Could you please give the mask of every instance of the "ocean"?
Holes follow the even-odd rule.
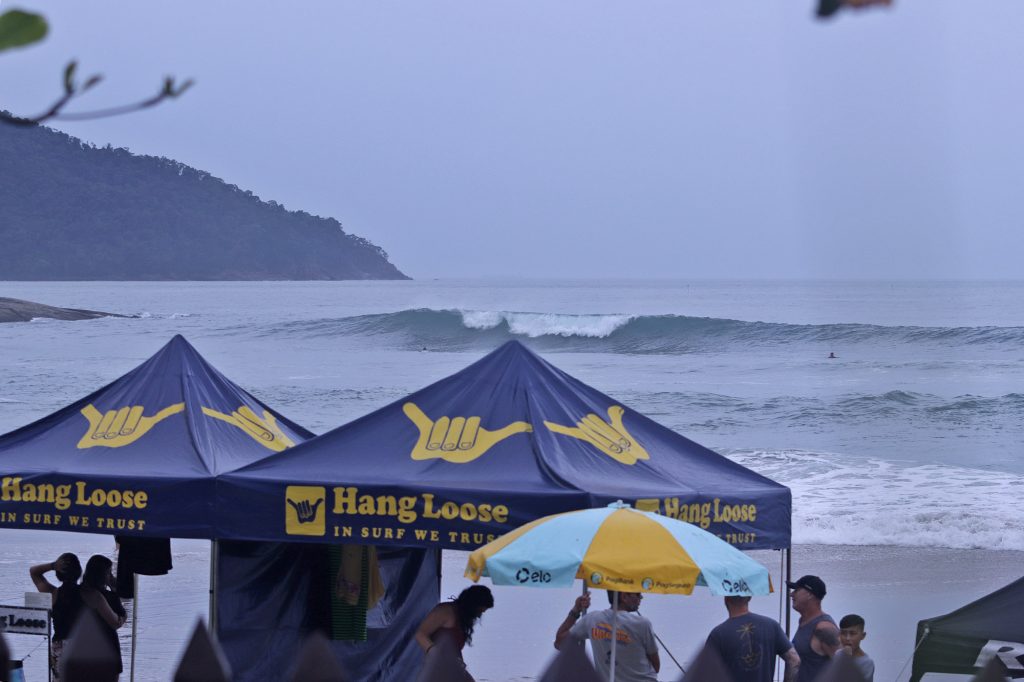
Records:
[[[180,332],[225,375],[291,419],[320,434],[458,370],[510,339],[520,340],[565,371],[682,434],[793,489],[795,544],[1024,551],[1024,518],[1019,505],[1024,476],[1024,282],[860,282],[435,280],[404,282],[166,282],[2,283],[0,295],[67,307],[103,310],[133,317],[71,322],[44,320],[0,325],[0,433],[12,430],[52,412],[124,374]],[[26,561],[47,561],[64,549],[65,535],[3,531],[5,552],[0,559],[0,603],[19,603],[28,583]],[[182,542],[175,551],[198,589],[183,629],[205,605],[204,544]],[[147,670],[181,648],[149,644]],[[109,539],[71,536],[76,543],[93,546]]]

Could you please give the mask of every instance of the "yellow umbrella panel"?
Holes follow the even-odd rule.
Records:
[[[495,584],[540,587],[569,587],[578,578],[591,587],[615,591],[672,594],[691,594],[695,585],[704,584],[716,595],[763,595],[773,591],[767,568],[719,538],[691,524],[652,513],[635,510],[620,502],[606,508],[582,510],[549,516],[529,523],[476,550],[470,555],[465,575],[475,581],[486,575]]]

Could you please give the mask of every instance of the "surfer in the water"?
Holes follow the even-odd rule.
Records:
[[[838,359],[838,355],[837,357],[834,352],[830,352],[828,358],[826,359]]]

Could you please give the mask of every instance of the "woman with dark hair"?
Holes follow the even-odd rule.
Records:
[[[109,558],[101,555],[94,555],[87,562],[81,583],[81,589],[83,600],[88,604],[106,605],[117,619],[112,623],[102,611],[102,606],[96,610],[101,619],[104,635],[111,644],[118,661],[118,673],[123,672],[120,644],[116,630],[124,624],[127,614],[119,598],[112,589],[115,585],[112,569],[113,563]]]
[[[483,613],[494,606],[494,597],[487,586],[475,585],[463,590],[458,597],[435,606],[422,621],[415,634],[416,641],[427,655],[435,645],[444,642],[451,642],[453,649],[461,660],[461,653],[465,645],[471,645],[475,626]]]
[[[32,566],[29,572],[34,585],[39,592],[51,594],[53,631],[50,655],[50,665],[54,680],[60,680],[60,669],[59,664],[65,642],[68,637],[84,606],[80,591],[80,587],[77,582],[82,573],[82,568],[78,557],[72,553],[64,553],[52,562]],[[51,570],[55,571],[59,586],[52,585],[43,575]]]

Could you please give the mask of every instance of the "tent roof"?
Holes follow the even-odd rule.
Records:
[[[948,614],[920,621],[928,626],[931,632],[961,635],[968,637],[1008,639],[1024,642],[1024,620],[1020,619],[1024,611],[1024,577]]]
[[[372,413],[277,455],[244,467],[223,477],[222,490],[235,489],[234,508],[260,488],[268,494],[287,485],[354,487],[362,494],[408,496],[428,494],[474,504],[512,497],[522,511],[517,521],[529,520],[543,514],[625,500],[671,512],[686,503],[705,502],[708,520],[730,504],[757,505],[757,519],[718,524],[717,531],[754,534],[737,545],[748,547],[788,547],[790,532],[790,490],[676,433],[563,372],[513,340],[459,372]],[[266,539],[282,526],[276,504],[261,528],[249,531],[253,539]],[[245,524],[240,515],[235,528]]]
[[[4,524],[22,527],[46,527],[62,530],[82,530],[65,526],[71,514],[102,511],[110,517],[134,515],[145,521],[143,534],[190,535],[210,536],[199,528],[203,520],[173,519],[175,508],[191,509],[197,505],[212,506],[214,477],[313,436],[310,432],[280,415],[220,374],[179,334],[146,362],[99,390],[46,417],[0,437],[0,473],[4,478],[4,488],[0,492],[0,511],[64,512],[61,524]],[[114,506],[106,496],[103,504],[83,505],[96,487],[147,493],[146,507],[126,507],[121,494]],[[59,491],[35,490],[35,485],[71,485],[68,502],[38,500],[34,497],[60,496]],[[157,509],[166,504],[167,518],[156,519]],[[173,496],[163,500],[155,499],[160,491]]]
[[[1024,577],[948,614],[919,621],[917,638],[919,643],[914,655],[911,681],[919,680],[926,672],[939,672],[959,674],[975,674],[994,655],[1011,662],[1006,673],[1015,679],[1024,676],[1024,623],[1020,616],[1024,611]]]

